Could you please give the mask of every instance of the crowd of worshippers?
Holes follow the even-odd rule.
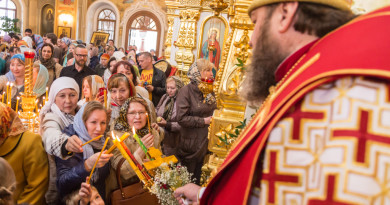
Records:
[[[99,45],[88,44],[65,37],[59,38],[51,32],[43,36],[32,33],[31,29],[26,29],[24,37],[16,34],[9,34],[1,37],[0,78],[0,89],[1,99],[11,97],[10,107],[0,102],[0,188],[0,204],[110,204],[110,194],[118,188],[115,172],[119,169],[123,186],[140,182],[128,162],[118,166],[123,157],[117,149],[109,154],[104,152],[98,157],[106,138],[113,132],[117,137],[126,132],[132,133],[133,126],[147,148],[154,147],[160,149],[165,156],[175,155],[181,164],[187,167],[193,178],[199,184],[201,169],[207,150],[208,141],[207,137],[208,129],[216,103],[213,92],[205,97],[198,87],[201,78],[213,78],[214,65],[208,60],[198,59],[188,72],[189,83],[185,85],[175,73],[173,68],[167,73],[153,66],[157,58],[152,52],[137,52],[137,47],[133,46],[127,51],[115,47],[113,41]],[[39,134],[28,131],[15,111],[17,105],[20,112],[22,103],[17,104],[17,99],[24,91],[26,65],[24,52],[32,49],[36,52],[33,67],[33,91],[40,103],[45,102],[39,109]],[[127,138],[124,143],[140,163],[148,160],[137,142],[132,138]],[[96,170],[87,184],[86,181],[96,161]],[[101,135],[105,136],[82,147],[84,143]],[[6,92],[7,82],[12,82],[11,92]],[[45,99],[46,86],[48,90],[48,99]],[[109,140],[107,147],[111,147],[113,143]]]

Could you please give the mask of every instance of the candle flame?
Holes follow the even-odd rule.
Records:
[[[8,86],[10,83],[8,80],[6,84]]]
[[[133,125],[132,130],[134,135],[136,132],[135,131],[135,127]]]
[[[21,99],[19,98],[21,97],[17,97],[17,100]]]

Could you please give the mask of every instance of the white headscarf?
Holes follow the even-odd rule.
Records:
[[[40,112],[40,122],[42,122],[44,118],[47,113],[52,112],[59,116],[64,123],[66,127],[73,123],[64,115],[64,114],[58,107],[54,102],[57,95],[61,90],[71,88],[69,89],[73,89],[77,92],[77,96],[79,96],[79,87],[77,83],[73,78],[67,77],[62,77],[58,78],[54,81],[53,82],[51,86],[48,98],[48,102],[45,105]]]
[[[29,48],[33,48],[32,44],[33,42],[31,37],[27,36],[26,36],[21,39],[26,42]]]
[[[40,68],[40,69],[38,73],[36,81],[34,86],[33,91],[34,92],[40,96],[44,94],[46,90],[47,83],[49,78],[49,74],[47,68],[41,64],[39,64]]]

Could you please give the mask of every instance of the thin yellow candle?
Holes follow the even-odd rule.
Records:
[[[19,101],[20,99],[21,98],[17,97],[16,110],[14,111],[18,112]]]
[[[99,136],[92,139],[88,141],[81,145],[82,146],[86,146],[84,145],[88,144],[93,141],[100,139],[103,135],[99,135]]]
[[[118,138],[114,139],[116,138],[113,136],[114,140],[113,139],[114,145],[118,148],[124,159],[126,159],[130,165],[131,167],[135,172],[141,181],[146,182],[144,175],[142,173],[135,164],[130,158],[129,156],[120,143],[120,139]]]
[[[106,139],[103,147],[94,165],[89,176],[89,178],[87,182],[89,184],[90,184],[90,180],[96,167],[97,163],[99,160],[101,156],[101,155],[103,152],[108,142],[109,138],[108,136]]]
[[[148,129],[149,133],[151,133],[149,120],[149,116],[147,112],[146,114],[147,118]]]
[[[43,105],[45,105],[46,99],[47,98],[43,97]]]
[[[3,90],[2,99],[2,103],[4,103],[5,99],[6,95],[5,97],[5,92]]]
[[[107,92],[104,88],[104,107],[107,108]]]
[[[35,103],[35,108],[37,112],[38,110],[38,100],[36,100]]]
[[[7,99],[6,102],[8,106],[9,96],[9,82],[7,82],[6,85],[6,91]]]
[[[47,100],[48,97],[48,87],[46,87],[46,95],[45,96]]]
[[[123,142],[126,138],[130,136],[130,134],[126,132],[126,133],[123,134],[120,139],[120,142]],[[110,147],[106,153],[109,154],[116,148],[116,147],[115,143],[112,147]],[[112,134],[113,136],[113,133]]]
[[[12,93],[13,83],[10,83],[10,87],[8,96],[9,96],[7,104],[10,106],[11,106],[12,95],[11,97]]]

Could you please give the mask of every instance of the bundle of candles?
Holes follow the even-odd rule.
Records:
[[[102,153],[109,154],[115,149],[118,149],[123,157],[130,165],[137,175],[140,180],[144,183],[145,188],[150,189],[153,185],[154,181],[153,180],[153,174],[155,169],[159,167],[163,164],[177,163],[178,161],[175,156],[171,156],[163,158],[161,152],[157,149],[151,146],[148,150],[134,130],[136,129],[133,126],[133,137],[137,142],[147,157],[151,161],[147,162],[142,163],[144,164],[139,163],[124,143],[123,141],[131,135],[126,132],[120,138],[111,131],[111,136],[112,142],[113,140],[114,145],[106,151],[104,151],[108,141],[110,137],[107,136],[103,147],[91,171],[89,179],[91,179],[97,163]],[[82,146],[96,140],[100,139],[103,136],[99,136],[83,144]],[[90,181],[86,182],[90,184]]]

